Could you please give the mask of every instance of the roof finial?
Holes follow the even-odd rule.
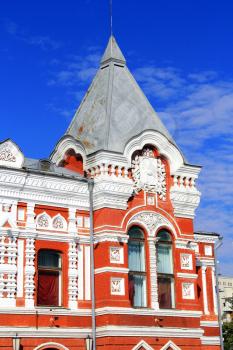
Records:
[[[112,9],[113,11],[112,4],[112,0],[109,0],[109,4],[110,16],[110,33],[112,37],[113,34],[113,13]]]

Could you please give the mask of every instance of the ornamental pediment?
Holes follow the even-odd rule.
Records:
[[[10,140],[6,140],[0,144],[0,166],[4,166],[14,168],[22,168],[23,163],[24,161],[24,157],[22,153],[14,142]]]

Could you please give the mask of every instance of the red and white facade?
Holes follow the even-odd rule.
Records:
[[[111,39],[101,63],[101,68],[75,116],[67,132],[59,142],[48,160],[38,161],[26,158],[15,143],[8,139],[0,144],[0,349],[8,350],[13,348],[26,350],[59,349],[86,349],[86,337],[92,336],[91,297],[91,272],[94,267],[95,286],[96,349],[122,350],[216,350],[220,348],[217,302],[215,290],[214,244],[218,239],[218,235],[194,232],[193,219],[201,196],[195,184],[201,167],[187,164],[181,152],[171,139],[161,122],[154,118],[154,129],[145,117],[134,135],[131,134],[138,128],[140,113],[155,113],[127,71],[124,59],[114,39]],[[94,266],[91,266],[90,227],[90,206],[88,181],[90,177],[94,179],[93,201],[94,213]],[[98,138],[102,125],[100,120],[91,119],[96,112],[101,119],[100,102],[107,105],[104,124],[108,131]],[[122,116],[123,123],[130,117],[136,128],[129,129],[123,124],[118,128],[112,121],[116,120],[118,112]],[[131,116],[127,109],[134,93],[138,94]],[[120,94],[128,86],[121,81],[129,78],[133,86],[128,93]],[[102,147],[101,142],[105,137],[110,139]],[[123,138],[129,133],[128,141]],[[111,88],[111,101],[108,94]]]

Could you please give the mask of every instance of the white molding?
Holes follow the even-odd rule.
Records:
[[[200,311],[187,310],[163,309],[158,310],[150,309],[140,309],[117,307],[105,307],[101,308],[96,308],[96,315],[126,315],[149,316],[159,316],[164,317],[162,316],[176,317],[195,318],[199,318],[204,314]],[[19,314],[26,315],[24,314],[33,315],[37,314],[44,315],[51,315],[82,316],[86,317],[91,315],[91,309],[81,309],[73,310],[61,308],[50,308],[40,307],[32,308],[19,307],[15,308],[0,308],[0,314]]]
[[[193,338],[197,339],[204,338],[204,341],[208,339],[205,338],[210,338],[214,340],[220,337],[202,337],[204,332],[201,328],[177,328],[173,327],[163,328],[153,326],[151,327],[133,326],[135,327],[127,326],[120,326],[106,325],[108,326],[96,327],[96,334],[97,338],[106,337],[126,337],[124,336],[133,337],[146,337],[183,338]],[[23,327],[11,327],[10,332],[8,327],[2,327],[0,330],[0,337],[13,337],[17,331],[18,337],[25,338],[29,337],[37,338],[41,337],[48,338],[56,337],[57,338],[85,338],[92,330],[88,328],[63,328],[55,329],[46,327],[42,327],[39,329],[32,327],[27,327],[26,329]]]
[[[129,270],[128,268],[120,267],[116,267],[107,266],[103,267],[95,269],[95,274],[107,273],[111,272],[112,273],[121,273],[126,274],[130,271]]]
[[[15,296],[19,297],[23,297],[24,281],[24,242],[25,244],[24,240],[18,240],[17,254],[17,295]]]
[[[53,346],[59,347],[59,350],[69,350],[69,349],[61,344],[54,342],[47,342],[42,344],[41,344],[35,348],[33,349],[35,350],[39,350],[45,347],[45,346],[48,347],[55,347]]]
[[[198,275],[197,274],[187,273],[178,272],[176,275],[178,278],[193,279],[197,279],[198,277]]]
[[[207,328],[211,327],[215,327],[213,328],[217,327],[218,329],[219,325],[218,321],[211,321],[201,320],[200,323],[201,327],[209,327]]]
[[[85,300],[91,300],[91,284],[90,267],[90,246],[84,246],[84,257],[85,255],[84,262],[84,268],[85,272],[84,279],[85,287],[84,285],[85,296]]]
[[[184,161],[182,156],[179,150],[164,136],[160,133],[156,131],[149,130],[144,132],[140,135],[130,140],[127,144],[124,151],[124,155],[127,159],[130,168],[132,154],[137,150],[143,148],[147,144],[154,146],[159,150],[160,154],[164,155],[170,162],[171,174],[175,173],[180,167],[184,165]]]
[[[66,136],[66,137],[59,141],[55,149],[51,155],[50,158],[57,166],[64,158],[65,153],[70,149],[73,149],[75,152],[76,153],[81,155],[83,159],[83,164],[85,169],[86,159],[86,154],[85,149],[81,142],[80,142],[69,136]]]
[[[142,340],[131,350],[142,350],[142,348],[146,350],[153,350],[153,348],[147,344],[144,340]]]
[[[201,343],[204,345],[220,345],[220,337],[218,336],[202,336],[201,339]]]
[[[218,236],[214,236],[201,234],[195,234],[194,232],[194,238],[195,242],[208,243],[213,243],[213,244],[217,242],[219,239],[219,237]]]

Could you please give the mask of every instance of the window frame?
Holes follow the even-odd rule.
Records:
[[[167,279],[170,281],[171,295],[171,301],[170,299],[171,307],[169,308],[161,307],[160,304],[159,305],[159,309],[175,309],[176,307],[176,301],[175,286],[174,259],[174,247],[172,234],[166,229],[160,229],[157,234],[156,239],[157,237],[156,244],[156,250],[157,270],[157,277],[158,295],[159,298],[159,279],[163,279],[161,278]],[[158,249],[159,245],[164,246],[169,246],[171,250],[171,260],[172,273],[160,272],[158,270]],[[169,235],[169,240],[164,239],[159,237],[159,235],[163,232],[164,232]],[[159,299],[158,302],[159,303]]]
[[[137,309],[148,308],[148,297],[147,292],[148,294],[148,288],[147,263],[147,252],[146,245],[145,232],[140,226],[136,225],[129,228],[128,233],[129,237],[128,242],[128,264],[129,262],[129,245],[130,241],[134,242],[138,242],[142,243],[143,248],[144,262],[144,271],[134,270],[130,270],[130,266],[129,269],[128,277],[130,281],[130,276],[140,276],[144,277],[145,288],[144,293],[144,302],[145,306],[136,306],[132,303],[131,302],[131,307]],[[132,230],[136,229],[140,231],[142,235],[142,237],[130,237],[130,231],[134,231]]]
[[[63,255],[61,251],[54,249],[47,248],[43,248],[38,250],[37,257],[37,288],[36,303],[37,307],[58,308],[63,306],[63,292],[62,294],[63,288]],[[39,284],[40,272],[57,273],[58,275],[58,305],[46,305],[40,304],[38,303],[39,289]],[[40,253],[42,253],[43,252],[48,252],[59,255],[58,256],[58,265],[57,267],[40,265],[40,260],[39,262],[40,257]]]

